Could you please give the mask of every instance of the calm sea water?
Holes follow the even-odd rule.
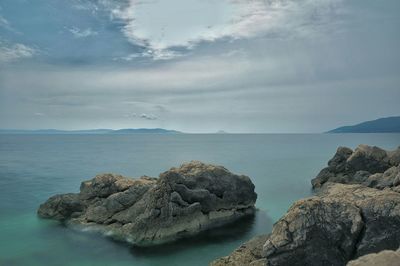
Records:
[[[0,135],[0,265],[161,265],[206,265],[214,259],[228,254],[243,242],[255,235],[270,232],[272,225],[287,209],[295,200],[310,195],[310,181],[333,155],[337,147],[342,145],[354,148],[361,143],[380,146],[387,149],[393,149],[400,145],[400,134],[334,134],[276,135],[272,134],[250,135],[144,135]],[[258,195],[257,206],[259,210],[256,216],[223,228],[210,231],[194,238],[186,239],[165,245],[149,248],[137,248],[110,240],[93,233],[75,231],[62,226],[56,222],[38,219],[36,215],[37,206],[55,193],[77,192],[81,181],[88,179],[102,172],[113,172],[134,177],[144,175],[157,176],[161,172],[190,160],[200,160],[205,162],[223,165],[233,172],[249,175],[255,184]]]

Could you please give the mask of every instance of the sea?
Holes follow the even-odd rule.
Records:
[[[296,200],[312,195],[310,182],[327,163],[339,146],[346,146],[354,149],[359,144],[373,145],[392,150],[400,146],[400,134],[134,134],[118,135],[114,134],[94,135],[12,135],[2,134],[0,138],[0,265],[50,265],[54,266],[79,265],[179,266],[184,265],[202,266],[207,265],[214,259],[227,255],[243,243],[256,235],[270,233],[273,225]],[[142,248],[115,241],[93,232],[87,232],[69,228],[57,222],[38,218],[36,213],[38,206],[51,196],[59,193],[78,192],[80,183],[93,177],[99,173],[112,172],[131,177],[138,177],[145,175],[156,177],[170,168],[192,160],[196,160],[224,166],[235,173],[248,175],[255,185],[258,196],[256,206],[258,210],[255,216],[243,219],[235,223],[208,231],[193,237],[162,245]]]

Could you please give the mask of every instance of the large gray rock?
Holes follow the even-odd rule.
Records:
[[[319,188],[327,182],[331,182],[349,184],[359,184],[365,182],[372,175],[378,173],[382,173],[394,166],[398,166],[400,162],[400,147],[393,151],[386,151],[380,148],[373,146],[373,147],[366,145],[359,145],[354,151],[345,147],[339,147],[335,155],[328,163],[328,167],[322,169],[318,176],[311,181],[313,188]]]
[[[211,265],[216,266],[257,265],[280,266],[290,265],[297,266],[318,266],[322,265],[343,266],[349,261],[369,253],[397,249],[400,244],[400,194],[389,189],[379,190],[359,185],[340,184],[328,183],[316,196],[300,200],[294,203],[285,215],[275,224],[271,233],[264,243],[261,255],[252,256],[251,254],[260,254],[260,242],[255,239],[249,242],[257,245],[244,245],[228,256],[214,261]]]
[[[63,221],[69,224],[90,227],[117,238],[141,245],[160,243],[189,235],[236,220],[246,215],[253,214],[255,210],[254,206],[257,196],[254,190],[254,186],[249,177],[242,175],[235,175],[223,167],[192,161],[181,166],[162,173],[158,179],[146,177],[131,179],[117,175],[109,174],[99,175],[92,179],[81,184],[80,193],[59,195],[54,196],[41,205],[38,211],[40,217]]]

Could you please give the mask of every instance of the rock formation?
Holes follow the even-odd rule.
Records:
[[[388,152],[379,148],[361,145],[354,152],[348,148],[341,147],[327,165],[312,182],[314,188],[318,188],[316,196],[296,201],[285,215],[275,224],[271,233],[263,244],[262,251],[260,255],[260,246],[246,245],[235,251],[230,255],[215,261],[213,265],[254,265],[268,265],[272,266],[299,265],[315,266],[324,265],[342,266],[351,261],[367,254],[378,252],[384,250],[396,250],[400,245],[400,193],[399,160],[400,148],[392,152]],[[254,239],[247,243],[260,243]],[[252,257],[247,254],[259,254]]]
[[[390,168],[399,165],[400,161],[400,146],[394,151],[386,151],[380,148],[366,145],[359,145],[354,151],[345,147],[339,147],[335,155],[328,163],[328,167],[321,170],[317,177],[312,180],[312,184],[313,188],[320,188],[325,182],[331,182],[349,184],[361,184],[368,181],[366,180],[372,175],[377,174],[381,174]],[[374,186],[374,182],[369,185]]]
[[[254,186],[249,177],[242,175],[235,175],[223,167],[206,164],[197,161],[193,161],[160,174],[159,178],[142,177],[137,179],[131,179],[119,175],[109,174],[99,175],[88,181],[82,182],[79,193],[74,193],[53,196],[38,208],[39,217],[59,220],[71,225],[90,227],[119,239],[125,240],[138,245],[145,245],[159,243],[186,236],[233,221],[246,215],[253,214],[255,210],[254,206],[257,196],[254,190]]]
[[[389,190],[379,190],[358,185],[332,184],[325,185],[319,196],[313,197],[298,201],[290,208],[286,215],[275,224],[271,235],[264,245],[264,253],[269,265],[344,265],[351,259],[373,252],[377,252],[386,249],[397,249],[400,244],[400,193]]]

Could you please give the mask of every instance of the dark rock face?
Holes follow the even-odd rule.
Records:
[[[81,184],[80,193],[59,195],[53,196],[40,206],[38,213],[40,217],[54,219],[77,225],[90,226],[109,235],[140,245],[160,243],[196,233],[203,230],[230,222],[246,215],[253,214],[255,210],[254,206],[257,196],[254,190],[254,186],[249,177],[242,175],[235,175],[223,167],[205,164],[194,161],[177,168],[173,168],[166,172],[162,173],[158,179],[146,177],[131,179],[117,175],[109,174],[99,175],[92,179]]]
[[[345,147],[339,147],[335,155],[328,163],[328,167],[321,170],[317,177],[312,180],[312,184],[313,188],[320,188],[325,182],[331,182],[349,184],[359,184],[364,182],[372,175],[378,173],[383,173],[391,167],[400,165],[400,147],[394,151],[386,151],[377,147],[373,147],[365,145],[359,145],[354,151]]]

